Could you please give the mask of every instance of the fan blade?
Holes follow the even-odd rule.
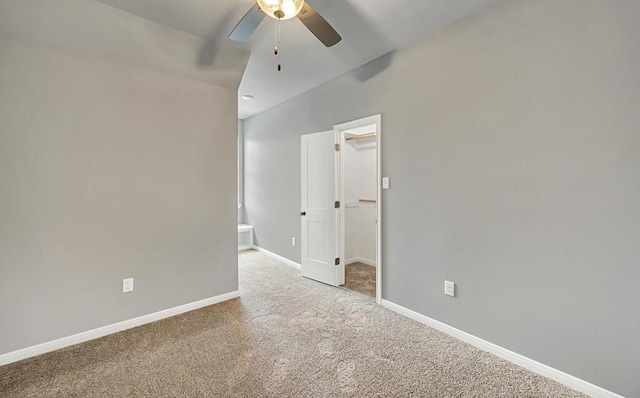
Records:
[[[298,17],[305,26],[327,47],[330,47],[336,44],[342,40],[341,36],[334,29],[317,11],[305,2],[304,7],[298,15]]]
[[[230,39],[238,41],[244,41],[248,39],[265,17],[264,13],[256,3],[245,15],[238,23],[234,29],[229,36]]]

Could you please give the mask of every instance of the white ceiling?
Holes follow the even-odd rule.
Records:
[[[297,19],[281,22],[281,60],[284,70],[276,72],[277,58],[273,55],[274,21],[267,17],[246,43],[233,42],[227,38],[232,29],[254,2],[250,0],[96,0],[35,0],[0,0],[0,32],[99,55],[228,87],[240,81],[239,94],[251,94],[256,98],[252,101],[239,100],[239,117],[243,119],[276,105],[426,35],[443,26],[468,15],[498,0],[307,0],[344,37],[341,43],[326,49]]]

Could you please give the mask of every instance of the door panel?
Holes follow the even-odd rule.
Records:
[[[331,260],[327,257],[329,249],[328,244],[328,227],[327,223],[307,220],[307,237],[308,241],[313,243],[308,245],[308,256],[310,260],[317,261],[324,263],[327,263]]]
[[[301,139],[301,179],[301,202],[302,206],[301,229],[302,275],[309,278],[331,285],[337,286],[340,280],[337,275],[338,269],[335,264],[335,260],[338,256],[337,231],[338,211],[333,204],[338,196],[336,188],[336,166],[338,160],[334,146],[336,141],[334,131],[305,135]]]

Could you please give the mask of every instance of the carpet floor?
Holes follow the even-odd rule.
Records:
[[[229,301],[12,364],[0,367],[0,396],[5,397],[585,397],[583,395],[377,305],[369,297],[343,289],[337,289],[300,277],[297,271],[254,251],[240,252],[241,298]]]
[[[347,264],[345,268],[345,283],[344,288],[363,294],[372,298],[375,298],[376,292],[376,267],[370,266],[360,262],[354,262],[356,263]]]

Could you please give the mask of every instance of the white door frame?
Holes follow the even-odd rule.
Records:
[[[346,145],[345,135],[345,131],[376,124],[376,154],[377,206],[376,241],[376,303],[380,305],[382,298],[382,158],[381,154],[382,146],[381,134],[382,136],[381,114],[371,116],[333,126],[342,148]],[[345,254],[345,210],[346,203],[344,181],[344,162],[340,161],[339,165],[340,197],[341,207],[340,212],[340,229],[339,233],[340,239],[340,257],[343,263],[346,261]]]

